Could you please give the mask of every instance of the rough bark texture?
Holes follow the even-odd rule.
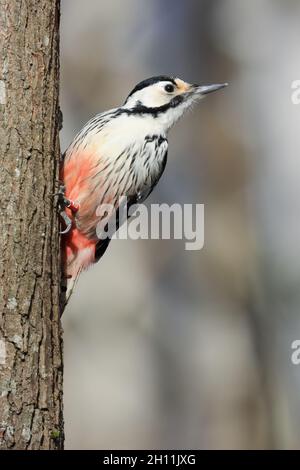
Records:
[[[60,264],[58,219],[51,194],[55,192],[55,181],[58,175],[59,155],[58,127],[59,123],[58,91],[59,69],[59,0],[0,0],[0,231],[0,444],[1,449],[46,449],[63,448],[62,387],[62,347],[59,305],[60,285]]]

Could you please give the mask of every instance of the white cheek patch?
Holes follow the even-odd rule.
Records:
[[[144,106],[151,107],[158,107],[162,106],[170,101],[173,96],[171,94],[171,96],[165,93],[161,86],[153,85],[153,86],[145,88],[139,91],[135,96],[136,100],[139,100]]]

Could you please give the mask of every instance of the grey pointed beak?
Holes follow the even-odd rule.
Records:
[[[224,83],[222,84],[204,85],[203,86],[199,85],[193,85],[194,93],[202,95],[205,95],[218,90],[224,88],[228,86],[228,83]]]

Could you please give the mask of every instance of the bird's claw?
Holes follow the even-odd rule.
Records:
[[[69,232],[72,226],[72,222],[70,218],[68,216],[65,211],[61,211],[60,214],[60,215],[64,222],[66,226],[66,228],[62,231],[58,232],[61,234],[65,234]]]
[[[69,232],[72,226],[72,221],[68,215],[66,213],[64,209],[69,208],[73,214],[77,212],[79,208],[79,204],[66,198],[65,193],[65,186],[60,182],[59,181],[60,184],[57,193],[53,194],[53,196],[57,196],[58,198],[58,202],[59,212],[62,219],[66,226],[66,228],[62,231],[60,231],[60,234],[65,234]]]

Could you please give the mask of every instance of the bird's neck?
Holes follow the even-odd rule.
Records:
[[[158,107],[148,107],[139,102],[131,103],[125,103],[121,109],[123,109],[125,114],[135,119],[147,128],[152,128],[154,133],[166,135],[170,129],[191,105],[188,101],[184,101],[173,107],[170,102]]]
[[[122,128],[127,134],[136,138],[142,137],[149,135],[160,135],[166,137],[168,130],[167,122],[160,116],[155,116],[149,113],[134,114],[124,115],[118,124],[119,128]]]

